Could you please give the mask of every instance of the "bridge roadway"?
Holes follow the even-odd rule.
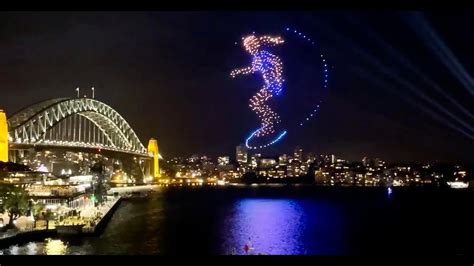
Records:
[[[118,112],[108,105],[95,99],[87,98],[57,98],[43,101],[28,106],[13,114],[7,119],[5,112],[0,109],[0,161],[10,161],[14,162],[23,157],[24,151],[47,149],[62,149],[72,151],[81,151],[105,154],[109,157],[123,156],[136,157],[145,159],[147,176],[160,177],[159,164],[161,157],[159,153],[157,139],[150,138],[147,148],[144,146],[131,126]]]

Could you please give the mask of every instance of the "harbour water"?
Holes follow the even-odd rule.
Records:
[[[293,186],[247,186],[243,187],[189,187],[165,188],[152,194],[145,200],[122,202],[102,234],[98,236],[64,239],[48,239],[44,241],[15,246],[2,250],[3,254],[176,254],[184,255],[197,254],[225,255],[230,254],[245,254],[245,244],[251,248],[248,253],[279,254],[343,255],[358,254],[430,254],[467,255],[474,254],[472,225],[474,221],[470,212],[474,196],[473,191],[429,188],[393,188],[390,194],[386,188],[377,188]]]

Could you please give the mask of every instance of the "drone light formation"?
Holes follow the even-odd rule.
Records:
[[[322,68],[323,74],[322,72],[323,78],[323,88],[327,90],[329,83],[329,75],[328,64],[323,54],[321,52],[320,56]],[[299,126],[303,126],[309,122],[315,115],[320,108],[320,107],[323,102],[321,99],[320,101],[316,103],[313,107],[313,110],[306,115],[299,123]],[[308,43],[313,46],[316,46],[316,43],[304,33],[298,31],[298,30],[287,27],[285,29],[288,34],[293,34],[300,38],[301,38]]]
[[[283,90],[283,86],[285,81],[283,77],[283,64],[280,58],[266,50],[267,47],[272,47],[284,43],[284,38],[265,35],[258,37],[254,33],[243,38],[243,45],[245,49],[252,57],[252,62],[251,66],[233,70],[230,74],[233,79],[239,75],[246,75],[255,73],[259,73],[263,76],[264,83],[263,87],[250,100],[249,106],[257,115],[261,122],[261,126],[250,134],[245,141],[247,148],[252,149],[256,149],[265,148],[274,144],[281,140],[287,134],[287,130],[283,130],[275,134],[277,126],[281,121],[280,117],[268,104],[269,100],[274,96],[279,96]],[[319,54],[322,66],[323,87],[326,89],[328,86],[329,75],[328,66],[323,54]],[[319,101],[313,107],[310,113],[305,116],[298,124],[302,126],[315,116],[316,112],[320,109],[320,105],[323,101]],[[315,42],[304,33],[286,27],[286,32],[293,33],[315,47]],[[257,138],[267,137],[271,135],[275,133],[274,137],[270,137],[266,143],[259,145],[253,145],[252,141]]]
[[[249,106],[257,115],[261,122],[261,127],[252,133],[247,139],[246,144],[247,148],[253,149],[266,147],[274,143],[283,137],[283,132],[279,136],[267,144],[256,146],[249,144],[250,140],[254,138],[264,137],[275,133],[275,125],[281,122],[279,115],[268,106],[268,101],[274,96],[280,95],[282,91],[284,82],[283,75],[283,64],[279,57],[268,52],[265,48],[275,46],[284,43],[284,40],[280,37],[264,36],[258,37],[252,34],[243,39],[243,44],[245,49],[252,57],[252,62],[251,66],[233,70],[230,74],[233,79],[238,75],[246,75],[261,72],[264,82],[264,86],[258,93],[251,98]]]

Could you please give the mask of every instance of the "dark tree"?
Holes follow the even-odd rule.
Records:
[[[317,163],[313,162],[309,165],[309,167],[306,176],[304,178],[305,183],[315,183],[315,173],[316,169],[318,169]]]
[[[27,214],[30,208],[27,191],[24,188],[11,185],[9,186],[1,186],[0,197],[1,197],[0,210],[2,213],[6,211],[9,217],[9,223],[7,228],[14,228],[14,222],[19,216]]]
[[[42,212],[43,219],[46,220],[46,229],[49,229],[49,221],[52,220],[53,220],[54,216],[51,210],[50,209],[46,209],[46,211]]]
[[[0,172],[16,172],[31,171],[31,170],[28,166],[21,164],[10,162],[6,162],[0,161]]]
[[[37,227],[36,226],[36,221],[39,219],[42,212],[45,209],[45,205],[41,203],[33,203],[31,200],[30,202],[30,208],[31,214],[34,218],[34,223],[33,228]]]
[[[91,167],[91,172],[97,176],[97,182],[95,186],[93,186],[93,194],[96,200],[95,204],[96,206],[104,201],[104,195],[105,197],[107,191],[106,190],[105,181],[106,183],[105,176],[105,171],[104,166],[102,162],[98,162]]]
[[[258,175],[254,172],[246,172],[242,177],[242,182],[247,184],[251,183],[255,183],[258,182]]]

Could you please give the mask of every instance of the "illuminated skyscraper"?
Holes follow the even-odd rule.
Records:
[[[302,161],[303,157],[303,152],[302,148],[301,148],[298,146],[297,146],[294,151],[294,159],[301,161]]]
[[[247,147],[246,149],[245,145],[240,145],[236,147],[236,160],[239,164],[243,164],[243,165],[247,164],[248,160],[247,155]]]
[[[197,163],[199,161],[200,157],[198,155],[194,154],[192,156],[188,158],[188,162],[191,163]]]
[[[230,161],[230,160],[229,156],[222,156],[218,157],[218,165],[223,166],[228,165]]]
[[[285,154],[281,155],[279,157],[279,165],[287,165],[288,163],[288,156]]]
[[[275,159],[271,158],[263,158],[259,161],[261,162],[261,167],[266,168],[275,166],[277,163],[277,162]]]
[[[260,162],[261,154],[255,154],[250,157],[250,164],[251,168],[257,168]]]
[[[374,161],[374,166],[380,168],[380,167],[384,167],[385,163],[384,161],[379,158],[376,158]]]
[[[365,156],[362,160],[362,162],[363,166],[368,167],[369,165],[369,159],[366,157]]]
[[[316,160],[316,156],[311,152],[307,154],[307,158],[306,161],[307,163],[311,163],[315,161]]]

